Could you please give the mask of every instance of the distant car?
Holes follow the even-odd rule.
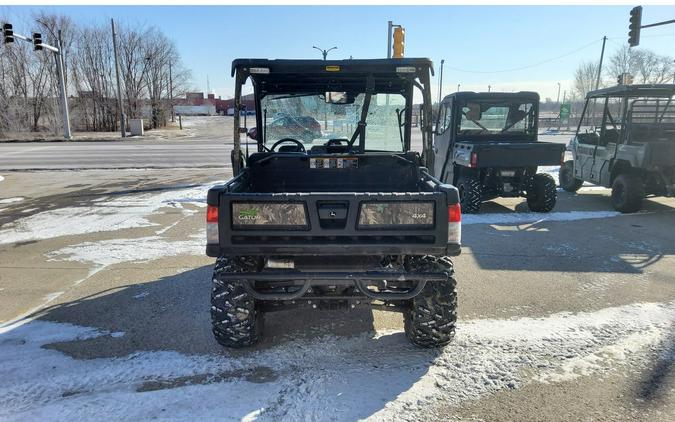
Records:
[[[267,125],[267,139],[271,141],[286,138],[292,138],[304,142],[310,142],[322,136],[321,125],[316,119],[310,116],[287,116],[276,119]]]

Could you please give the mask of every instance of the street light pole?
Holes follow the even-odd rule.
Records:
[[[388,26],[387,47],[387,59],[391,58],[392,50],[392,33],[393,23],[390,19],[390,21],[388,21]]]
[[[488,92],[491,92],[491,85],[488,85]]]
[[[322,54],[324,62],[326,59],[327,61],[327,53],[335,49],[338,49],[338,47],[333,47],[329,49],[325,50],[315,46],[313,46],[313,48],[319,50]]]
[[[457,92],[459,92],[459,91],[461,84],[457,84]]]
[[[439,83],[439,87],[438,102],[440,105],[440,103],[442,99],[442,91],[443,77],[443,73],[444,59],[441,60],[440,72]]]
[[[558,88],[556,103],[559,104],[560,98],[561,83],[559,82],[557,82]]]

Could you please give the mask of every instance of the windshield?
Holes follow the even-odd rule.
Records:
[[[520,134],[533,135],[535,123],[533,103],[527,102],[496,102],[484,103],[469,101],[461,107],[461,118],[458,130],[458,135],[484,135],[507,134]]]
[[[291,138],[302,142],[308,151],[313,145],[323,145],[330,139],[340,139],[344,144],[351,139],[358,126],[365,97],[365,94],[358,94],[352,104],[336,104],[326,103],[324,95],[268,95],[262,99],[261,106],[265,122],[264,145],[269,148],[276,142],[285,138]],[[405,106],[405,96],[398,94],[372,94],[366,120],[367,121],[365,150],[384,151],[403,151],[403,146],[398,123],[397,110],[403,110]]]

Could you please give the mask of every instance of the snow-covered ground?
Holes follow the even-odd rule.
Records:
[[[205,251],[206,233],[202,231],[184,240],[169,240],[160,236],[150,236],[138,238],[105,240],[94,242],[85,242],[60,249],[49,253],[49,258],[55,260],[67,260],[94,264],[98,267],[106,266],[124,262],[143,262],[161,258],[184,254],[193,255],[203,255]]]
[[[61,236],[120,230],[128,228],[154,226],[147,218],[156,214],[158,210],[164,207],[173,207],[188,215],[195,212],[182,206],[185,204],[190,204],[202,207],[206,206],[206,194],[212,184],[194,187],[162,191],[161,193],[152,192],[114,197],[104,197],[86,206],[75,206],[40,212],[25,218],[21,218],[10,224],[4,225],[0,233],[0,244],[8,244],[20,242],[52,238]]]
[[[24,200],[24,198],[22,197],[10,197],[12,198],[8,198],[0,199],[0,204],[10,204],[20,202]]]
[[[395,419],[419,417],[427,406],[440,400],[453,406],[501,389],[517,389],[528,383],[554,383],[582,376],[597,375],[629,363],[633,365],[653,356],[653,351],[671,333],[675,312],[675,302],[662,304],[642,303],[575,314],[561,313],[542,318],[492,319],[461,321],[455,341],[440,351],[422,350],[409,345],[401,332],[382,332],[346,338],[331,336],[305,341],[292,341],[267,350],[229,355],[186,355],[170,351],[139,352],[123,357],[78,360],[43,346],[57,342],[75,342],[102,336],[118,339],[125,334],[99,331],[93,328],[41,321],[0,328],[0,420],[93,420],[104,416],[113,420],[318,420]],[[660,356],[672,360],[674,356]]]

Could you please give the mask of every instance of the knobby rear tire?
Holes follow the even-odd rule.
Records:
[[[425,348],[439,347],[448,344],[454,337],[457,318],[457,303],[456,282],[453,276],[454,271],[452,263],[448,257],[419,256],[409,258],[406,267],[409,272],[445,272],[447,276],[445,280],[427,282],[421,293],[411,300],[409,306],[404,313],[404,329],[407,337],[415,345]]]
[[[245,281],[233,280],[225,280],[222,275],[241,272],[257,272],[257,261],[244,257],[219,257],[214,267],[212,282],[211,309],[212,331],[217,342],[225,347],[234,348],[242,348],[252,346],[261,339],[263,327],[263,314],[257,309],[256,302],[247,292],[241,284]]]
[[[551,175],[544,173],[539,173],[534,175],[530,187],[527,192],[527,203],[530,210],[534,212],[550,212],[554,208],[557,201],[557,188],[555,180]]]
[[[458,180],[457,185],[460,195],[461,208],[463,213],[478,213],[481,207],[482,195],[482,184],[478,178],[470,176],[461,176]]]

